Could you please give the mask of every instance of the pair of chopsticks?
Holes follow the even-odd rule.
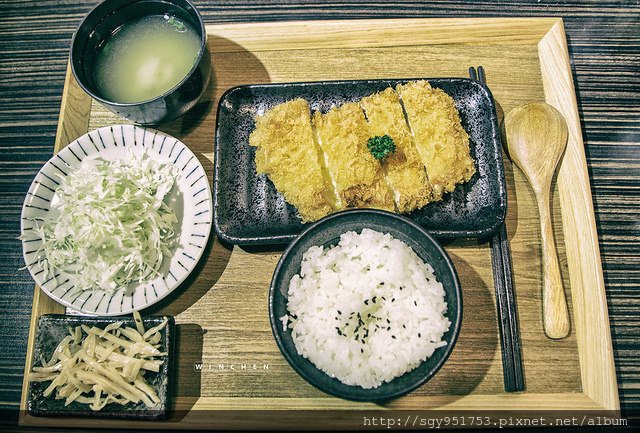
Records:
[[[501,341],[503,371],[505,391],[510,392],[521,391],[525,389],[524,376],[521,353],[521,346],[513,280],[510,247],[505,223],[502,223],[490,240],[494,284],[496,292],[497,308],[497,315]],[[469,68],[470,78],[486,86],[485,72],[482,66],[478,66],[477,70],[473,67]]]

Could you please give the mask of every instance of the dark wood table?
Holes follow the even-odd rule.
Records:
[[[618,1],[589,0],[553,2],[545,0],[493,1],[361,1],[218,1],[195,1],[207,23],[289,20],[425,17],[560,16],[564,18],[581,118],[597,222],[611,324],[621,406],[625,416],[632,416],[640,411],[640,173],[640,5],[636,0]],[[0,1],[0,220],[0,409],[13,410],[19,405],[34,282],[23,267],[21,246],[18,240],[21,206],[32,179],[52,153],[71,36],[81,19],[98,1],[47,0],[43,1]]]

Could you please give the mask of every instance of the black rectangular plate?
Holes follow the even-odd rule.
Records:
[[[300,97],[308,101],[312,110],[328,111],[332,106],[355,101],[374,93],[412,80],[394,80],[334,81],[325,82],[249,85],[232,88],[223,95],[218,106],[215,145],[215,161],[213,185],[214,205],[214,227],[219,238],[231,244],[246,245],[286,244],[293,240],[307,225],[301,223],[295,208],[288,204],[265,175],[257,175],[254,159],[255,151],[248,143],[249,135],[255,127],[255,116],[283,102]],[[427,79],[433,87],[440,88],[454,99],[464,128],[469,133],[471,154],[476,162],[477,172],[469,182],[457,186],[453,192],[444,195],[443,201],[432,203],[407,215],[439,239],[487,237],[505,220],[507,200],[497,116],[492,96],[487,87],[473,80],[458,78]]]
[[[161,420],[166,419],[169,413],[171,386],[172,352],[174,347],[175,321],[173,317],[165,316],[143,317],[143,322],[145,329],[149,329],[160,324],[165,317],[169,318],[167,325],[161,332],[160,351],[167,352],[167,356],[156,358],[164,361],[159,373],[147,372],[145,377],[150,386],[154,388],[160,399],[158,407],[148,409],[144,403],[129,403],[123,406],[118,404],[110,403],[98,412],[91,410],[87,405],[74,402],[65,407],[63,399],[55,400],[55,391],[46,398],[42,394],[51,382],[30,382],[28,395],[27,410],[30,415],[37,416],[112,418],[125,419],[152,420]],[[71,316],[56,314],[39,316],[36,333],[32,367],[41,365],[40,358],[41,354],[47,362],[58,344],[68,333],[68,327],[75,327],[83,324],[103,328],[114,322],[123,321],[126,326],[136,327],[133,317],[101,317]]]

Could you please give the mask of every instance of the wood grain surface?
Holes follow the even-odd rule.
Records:
[[[285,2],[277,5],[266,2],[197,2],[207,22],[259,21],[338,18],[482,16],[514,15],[564,16],[589,165],[612,328],[622,409],[629,412],[640,409],[638,342],[640,305],[633,292],[640,284],[637,262],[640,228],[637,224],[640,183],[638,130],[638,2],[567,2],[553,6],[543,2],[512,2],[509,10],[500,2],[474,2],[472,9],[457,1],[426,5],[377,2],[365,6],[352,2]],[[18,406],[33,292],[29,274],[21,270],[21,250],[18,240],[20,207],[30,181],[52,152],[61,100],[69,42],[72,31],[94,2],[9,2],[0,3],[0,139],[1,236],[0,341],[3,355],[0,367],[0,399],[5,409]],[[251,381],[270,386],[277,395],[286,398],[291,388],[277,387],[278,379],[291,380],[301,392],[315,395],[316,391],[287,369],[265,327],[266,295],[264,288],[276,259],[273,254],[231,250],[215,242],[210,250],[208,271],[198,274],[189,292],[175,299],[173,308],[185,317],[206,317],[213,325],[203,336],[198,329],[185,329],[190,338],[214,339],[203,355],[186,361],[206,360],[214,365],[252,360],[250,344],[237,352],[229,351],[235,335],[255,326],[262,327],[267,346],[263,362],[276,370],[276,376],[248,372],[246,377],[220,370],[202,374],[208,385],[197,391],[197,381],[190,380],[188,372],[181,373],[186,396],[201,391],[224,398],[223,387],[214,386],[219,382]],[[312,61],[313,77],[290,62],[291,67],[280,70],[271,66],[284,63],[286,52],[278,49],[278,34],[263,35],[274,47],[256,57],[247,51],[252,40],[243,41],[242,47],[220,39],[217,60],[220,69],[210,104],[220,96],[221,89],[248,82],[336,78],[324,67],[329,63],[343,72],[340,78],[355,78],[352,65],[371,60],[345,40],[338,57],[332,49],[314,46],[318,54]],[[473,332],[460,335],[468,340],[468,352],[458,354],[460,360],[477,359],[476,368],[466,372],[470,386],[479,392],[490,392],[500,386],[499,353],[494,314],[486,311],[486,302],[493,302],[491,280],[482,279],[491,266],[486,245],[451,246],[450,250],[476,303],[479,327]],[[398,65],[409,62],[464,77],[469,61],[489,54],[476,52],[473,46],[457,45],[444,56],[437,44],[416,53],[408,41],[376,59],[369,77],[403,75]],[[492,57],[521,65],[520,75],[503,77],[486,65],[489,85],[505,110],[525,101],[514,96],[530,82],[542,80],[540,68],[531,59],[535,48],[514,39],[494,44]],[[507,164],[507,176],[514,181],[510,186],[518,195],[518,207],[509,209],[511,222],[517,214],[517,228],[510,228],[510,236],[537,237],[537,219],[525,211],[534,205],[532,194],[522,187],[522,174]],[[567,365],[566,376],[550,370],[549,380],[526,385],[541,392],[573,386],[575,391],[581,391],[576,356],[556,345],[551,356],[560,365]],[[540,355],[549,343],[539,340],[539,330],[523,330],[526,368],[544,368],[546,361]],[[188,130],[189,121],[177,121],[166,128],[203,153],[205,168],[212,169],[205,151],[213,146],[210,140]],[[540,270],[518,258],[540,254],[532,243],[514,242],[514,266],[521,277],[536,282]],[[262,269],[242,284],[243,297],[235,296],[239,282],[232,279],[234,263],[241,263],[242,254],[249,254]],[[218,316],[208,307],[218,302],[235,302],[242,321],[233,316]],[[517,292],[521,315],[539,308],[538,295]],[[450,374],[445,369],[434,383],[435,391],[449,389],[457,361],[452,357]],[[96,126],[111,116],[94,106]],[[237,55],[254,66],[236,70]],[[213,130],[213,119],[205,115],[200,124]],[[559,240],[560,257],[566,273],[566,254]],[[203,106],[194,115],[208,114],[212,106]],[[563,224],[556,211],[554,225]],[[208,291],[214,281],[218,290]],[[562,344],[577,344],[571,338]],[[60,132],[72,136],[78,131]],[[257,300],[250,306],[245,299]],[[542,99],[542,94],[527,96]]]
[[[497,104],[508,111],[524,102],[545,99],[557,105],[572,123],[572,134],[558,175],[558,186],[568,182],[574,190],[554,188],[553,215],[564,217],[553,225],[560,245],[573,244],[584,253],[578,256],[562,249],[564,286],[570,287],[575,305],[591,304],[601,314],[575,318],[574,334],[562,342],[546,339],[542,327],[542,256],[536,198],[521,171],[509,169],[506,176],[511,210],[506,223],[513,249],[514,279],[518,295],[527,391],[504,402],[494,298],[491,294],[493,277],[488,244],[475,241],[458,241],[445,245],[460,275],[465,305],[462,332],[452,356],[434,379],[409,395],[381,406],[394,409],[509,408],[565,409],[585,404],[592,408],[618,409],[618,402],[608,322],[601,269],[591,263],[599,261],[598,246],[588,242],[596,237],[594,217],[590,205],[587,169],[579,129],[579,123],[560,19],[517,20],[403,20],[359,20],[346,23],[335,21],[208,26],[214,78],[205,96],[192,113],[159,128],[182,139],[195,153],[212,177],[211,139],[218,102],[222,94],[237,83],[273,80],[292,81],[291,57],[297,59],[296,77],[316,81],[320,70],[334,79],[365,78],[372,74],[390,77],[460,76],[465,74],[465,58],[473,47],[473,61],[487,66]],[[241,405],[249,409],[326,409],[347,403],[333,400],[306,383],[284,362],[270,335],[265,295],[280,252],[233,248],[214,242],[193,278],[174,295],[145,312],[174,315],[182,334],[178,359],[178,406],[186,408],[216,411]],[[78,104],[65,104],[59,127],[65,136],[55,143],[55,152],[83,132],[122,121],[95,101],[75,98]],[[65,311],[35,289],[32,320],[42,314]],[[164,426],[177,428],[202,426],[194,409],[188,415]],[[516,59],[500,56],[502,45],[517,38],[520,54]],[[23,425],[67,425],[67,421],[22,417]],[[318,54],[331,50],[334,59],[346,58],[323,69],[318,66]],[[515,88],[523,65],[535,72],[526,85]],[[410,39],[413,54],[426,60],[417,64],[404,56],[403,43]],[[65,93],[77,95],[77,84],[68,72]],[[216,413],[217,427],[233,427],[233,420]],[[590,286],[582,286],[580,278],[569,279],[569,275],[585,275]],[[262,46],[256,34],[274,34]],[[439,64],[437,60],[451,55],[458,62]],[[375,405],[349,403],[349,407],[364,410]],[[382,54],[390,60],[382,68],[377,61]],[[438,27],[437,39],[432,34],[432,27]],[[31,350],[27,351],[27,366],[31,361]],[[77,420],[74,425],[93,425]],[[329,39],[338,47],[326,45]],[[576,203],[582,211],[574,213]],[[466,40],[459,35],[464,28]],[[590,348],[603,347],[602,352]]]

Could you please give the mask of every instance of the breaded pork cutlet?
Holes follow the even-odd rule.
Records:
[[[422,80],[410,82],[405,85],[398,85],[396,89],[400,96],[406,112],[408,121],[414,137],[414,143],[425,167],[436,198],[440,199],[443,193],[453,191],[457,183],[468,181],[475,172],[474,162],[470,155],[469,138],[461,123],[459,115],[452,98],[440,89],[433,89],[427,81]]]
[[[360,103],[366,114],[371,134],[375,136],[389,135],[393,140],[396,147],[395,151],[382,159],[381,163],[387,181],[394,192],[394,197],[397,208],[400,213],[406,213],[422,207],[430,201],[432,192],[423,163],[414,146],[410,132],[405,121],[404,113],[397,94],[392,88],[388,88],[383,91],[362,99]]]
[[[308,103],[303,99],[296,99],[276,106],[256,118],[256,127],[249,137],[249,144],[256,147],[255,161],[258,174],[266,173],[277,189],[284,197],[286,201],[296,207],[300,216],[304,222],[315,221],[331,213],[336,199],[331,184],[325,182],[319,159],[319,151],[314,140]]]
[[[393,211],[395,207],[391,191],[383,176],[381,166],[370,153],[367,147],[368,140],[371,136],[363,111],[357,103],[347,103],[338,108],[334,107],[324,115],[315,111],[313,119],[319,144],[326,157],[326,167],[334,183],[339,199],[340,208],[357,207],[370,207]]]

